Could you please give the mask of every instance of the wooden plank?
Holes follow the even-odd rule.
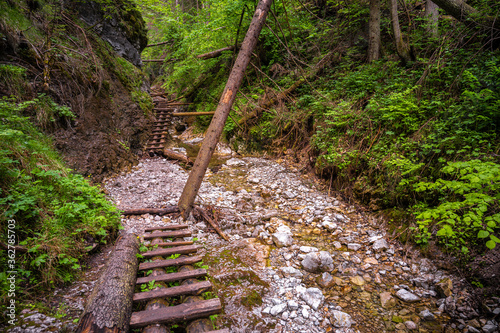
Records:
[[[144,234],[143,237],[145,239],[159,238],[172,237],[187,237],[191,236],[191,232],[188,230],[176,230],[178,231],[158,232],[160,233],[148,234]]]
[[[158,298],[162,298],[179,296],[184,295],[199,295],[204,292],[212,290],[212,284],[208,281],[195,282],[196,283],[177,286],[166,288],[161,288],[154,290],[143,292],[135,293],[133,297],[133,301],[136,302],[146,301]]]
[[[166,225],[155,227],[149,227],[145,229],[145,232],[148,232],[156,230],[172,230],[185,229],[189,227],[189,225],[183,224],[173,224],[171,225]]]
[[[165,242],[154,244],[146,244],[147,247],[151,247],[157,245],[160,247],[173,246],[178,246],[191,245],[195,242],[191,241],[174,241],[172,242]]]
[[[225,328],[224,329],[216,330],[205,332],[206,333],[230,333],[229,329]]]
[[[188,265],[196,263],[202,261],[202,256],[191,256],[193,257],[181,258],[174,259],[158,260],[153,262],[149,262],[141,263],[139,266],[139,270],[147,270],[155,268],[167,267],[174,266]]]
[[[182,280],[192,278],[197,278],[202,277],[207,275],[207,271],[204,269],[194,269],[196,270],[189,271],[172,273],[155,276],[151,275],[146,277],[142,277],[137,279],[136,284],[143,284],[148,283],[152,281],[159,282],[169,282]]]
[[[177,113],[173,113],[170,115],[175,116],[200,116],[209,115],[213,115],[216,113],[214,112],[179,112]]]
[[[146,258],[151,258],[157,256],[169,256],[175,254],[183,254],[196,253],[199,247],[195,245],[189,245],[187,246],[179,246],[170,248],[158,249],[151,251],[149,251],[142,253],[142,256]]]
[[[138,328],[157,323],[165,323],[182,321],[193,320],[199,318],[207,317],[214,314],[220,313],[222,309],[220,299],[214,298],[215,299],[205,300],[200,302],[186,303],[162,309],[153,310],[136,312],[132,313],[130,324],[130,328]]]

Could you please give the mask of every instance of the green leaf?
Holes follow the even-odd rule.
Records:
[[[490,239],[495,242],[498,243],[500,243],[500,239],[493,235],[490,235]]]
[[[496,243],[494,241],[490,240],[487,243],[486,241],[486,246],[491,250],[495,248],[496,247]]]
[[[488,237],[491,234],[488,231],[484,230],[480,230],[478,233],[477,237],[481,239]]]

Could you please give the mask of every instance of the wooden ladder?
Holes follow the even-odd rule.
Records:
[[[140,285],[154,283],[154,290],[135,293],[132,300],[136,303],[146,303],[145,310],[131,313],[130,329],[143,328],[151,325],[166,324],[172,325],[176,323],[190,321],[204,321],[204,327],[212,326],[207,317],[222,312],[221,301],[217,298],[204,300],[197,296],[213,289],[210,281],[201,279],[205,278],[207,274],[206,269],[200,268],[195,269],[192,265],[202,261],[202,257],[196,254],[199,247],[195,245],[193,241],[185,241],[181,238],[191,236],[191,232],[187,230],[188,226],[179,224],[145,229],[146,233],[141,237],[143,241],[152,240],[147,246],[156,248],[142,254],[143,258],[152,259],[152,261],[139,264],[139,271],[153,271],[150,275],[138,278],[136,284]],[[196,332],[229,333],[229,329],[216,330],[204,329]],[[181,304],[168,306],[174,302],[174,298],[180,298],[185,301]],[[176,268],[177,272],[166,273],[164,269],[170,267]],[[180,282],[180,285],[167,287],[166,283]],[[181,255],[174,258],[165,258],[174,255]]]

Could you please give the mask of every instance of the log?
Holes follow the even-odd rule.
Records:
[[[171,43],[175,42],[173,40],[169,40],[169,41],[162,42],[150,44],[146,45],[145,48],[150,47],[165,45]]]
[[[138,278],[135,284],[144,284],[148,283],[152,281],[159,282],[170,282],[177,281],[190,278],[195,278],[202,277],[207,275],[207,271],[204,269],[196,269],[192,271],[173,273],[163,274],[156,276],[151,275],[146,277]]]
[[[195,245],[190,245],[186,246],[181,246],[170,248],[161,248],[151,251],[149,251],[142,253],[143,257],[147,258],[151,258],[155,256],[167,256],[167,257],[174,254],[186,254],[193,253],[197,252],[197,251],[199,247]]]
[[[200,116],[213,115],[216,113],[212,111],[213,112],[183,112],[173,113],[170,115],[175,116]]]
[[[231,51],[235,49],[235,46],[233,45],[231,46],[230,46],[209,52],[204,54],[197,55],[196,58],[205,60],[208,59],[219,57],[225,51]]]
[[[162,152],[163,156],[168,159],[177,160],[182,162],[188,165],[193,165],[193,162],[187,156],[180,153],[174,151],[170,149],[164,148]]]
[[[187,265],[192,264],[203,261],[203,256],[193,256],[193,257],[173,259],[162,260],[158,260],[153,262],[149,262],[141,263],[139,266],[139,270],[147,270],[157,268],[176,266]]]
[[[195,242],[192,241],[174,241],[170,242],[166,242],[158,243],[158,246],[162,247],[169,246],[176,246],[191,245]],[[150,247],[154,246],[157,244],[148,244],[145,246]]]
[[[220,228],[208,215],[205,210],[200,207],[195,207],[194,209],[211,225],[224,240],[229,241],[229,239]]]
[[[179,296],[184,295],[199,295],[204,292],[211,291],[212,287],[210,281],[202,281],[193,284],[176,286],[167,288],[162,288],[144,292],[135,293],[133,297],[133,302],[140,302],[149,300],[157,298],[162,298]]]
[[[132,299],[134,292],[136,276],[138,265],[139,242],[135,234],[127,234],[119,238],[109,259],[93,291],[88,300],[84,311],[80,319],[76,333],[109,333],[128,332],[132,308]]]
[[[145,239],[152,239],[158,237],[164,238],[183,237],[190,237],[192,233],[188,230],[173,230],[175,231],[159,232],[160,233],[144,234],[142,237]]]
[[[222,308],[220,301],[220,299],[216,298],[200,302],[185,304],[181,304],[176,306],[172,306],[167,308],[147,311],[134,312],[131,317],[130,328],[139,328],[155,323],[167,323],[171,322],[191,320],[202,317],[206,317],[221,312]]]
[[[122,212],[122,215],[140,215],[147,214],[160,215],[160,216],[173,213],[177,213],[180,212],[178,206],[168,206],[170,207],[160,208],[143,208],[126,210]]]
[[[189,225],[183,224],[170,224],[172,225],[167,225],[155,227],[149,227],[143,230],[145,231],[145,232],[157,230],[172,230],[185,229],[189,227]]]
[[[260,0],[255,12],[239,53],[230,74],[216,110],[206,134],[192,170],[189,175],[178,205],[181,210],[182,217],[186,219],[191,211],[207,168],[214,151],[224,128],[225,123],[236,97],[239,88],[243,79],[245,71],[250,61],[250,58],[254,49],[273,0]]]

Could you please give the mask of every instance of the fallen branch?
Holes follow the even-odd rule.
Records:
[[[0,242],[0,248],[4,249],[5,250],[13,250],[21,253],[25,253],[28,252],[28,249],[24,247],[20,246],[15,246],[6,244],[2,242]]]
[[[122,215],[140,215],[147,214],[160,215],[160,216],[173,213],[176,213],[180,212],[178,206],[168,206],[170,207],[162,208],[143,208],[126,210],[122,212]]]
[[[177,113],[172,113],[172,116],[200,116],[213,115],[216,113],[214,112],[179,112]]]
[[[196,58],[205,60],[208,59],[219,57],[225,51],[231,51],[235,49],[235,46],[233,45],[227,47],[210,52],[196,56]]]
[[[171,43],[175,42],[171,40],[168,40],[170,41],[156,43],[147,45],[146,44],[145,48],[150,47],[165,45]]]
[[[224,240],[229,241],[229,239],[219,227],[215,222],[214,220],[209,217],[207,213],[202,207],[196,206],[193,209],[205,219],[217,232]]]
[[[189,157],[186,156],[182,154],[166,148],[164,149],[163,150],[163,156],[166,158],[180,161],[186,163],[184,164],[193,165],[193,161],[190,160]]]

